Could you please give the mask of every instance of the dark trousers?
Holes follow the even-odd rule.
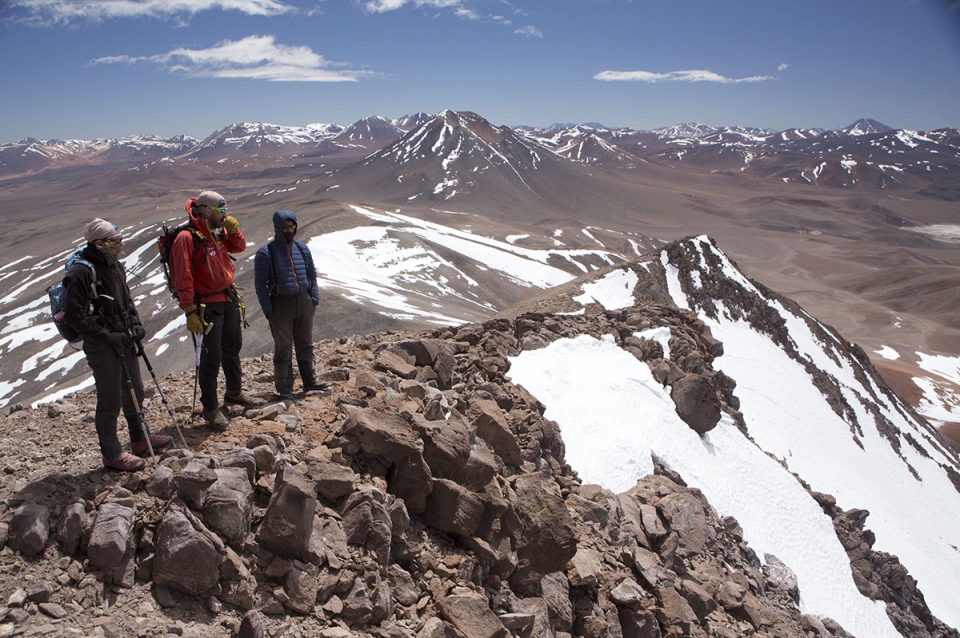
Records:
[[[131,441],[144,441],[137,404],[142,406],[144,394],[138,358],[132,348],[126,348],[122,359],[112,346],[92,339],[84,339],[83,349],[93,374],[97,393],[97,402],[95,416],[95,425],[102,455],[106,458],[114,459],[119,458],[123,450],[117,435],[117,425],[118,417],[122,409],[128,428]],[[126,382],[124,367],[124,362],[129,373],[131,383],[137,399],[135,403]]]
[[[273,308],[268,319],[275,345],[274,356],[275,387],[278,393],[284,394],[292,391],[293,379],[292,359],[294,347],[300,375],[305,385],[315,383],[313,360],[313,345],[312,330],[315,306],[308,292],[303,292],[297,295],[272,296]]]
[[[222,366],[227,392],[238,393],[242,388],[242,374],[239,354],[242,346],[241,317],[238,307],[232,302],[214,302],[206,304],[203,317],[211,326],[203,337],[199,371],[199,385],[201,393],[201,403],[204,410],[211,410],[219,407],[217,384],[219,372]]]

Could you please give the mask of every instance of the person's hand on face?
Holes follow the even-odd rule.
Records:
[[[210,229],[215,230],[223,227],[223,220],[226,215],[226,206],[214,207],[203,205],[197,207],[201,212],[202,217],[207,223]]]

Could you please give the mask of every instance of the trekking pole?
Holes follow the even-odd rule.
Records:
[[[143,360],[152,378],[161,397],[161,401],[166,408],[175,426],[184,449],[189,450],[187,443],[180,427],[161,387],[143,347],[142,342],[138,341],[136,342],[138,354]]]
[[[196,418],[196,402],[198,387],[199,372],[201,361],[201,354],[203,338],[206,333],[209,329],[209,325],[204,326],[204,318],[205,304],[199,304],[198,309],[201,325],[204,328],[202,333],[191,333],[192,338],[195,350],[195,368],[194,389],[191,416],[191,422]]]
[[[193,397],[191,413],[191,422],[196,418],[196,403],[198,387],[198,381],[200,362],[201,349],[203,337],[202,332],[198,337],[198,334],[191,332],[191,336],[194,345],[196,358]]]
[[[125,353],[121,352],[120,358],[127,388],[133,401],[134,405],[137,409],[142,432],[146,440],[154,465],[157,461],[150,438],[150,435],[143,412],[143,409],[137,397],[132,383],[132,379],[125,358]]]

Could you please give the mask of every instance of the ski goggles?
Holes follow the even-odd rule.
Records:
[[[222,215],[226,215],[227,209],[225,200],[221,199],[217,206],[209,205],[201,205],[218,211]]]

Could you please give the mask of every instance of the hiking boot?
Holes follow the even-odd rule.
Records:
[[[224,403],[246,406],[252,405],[256,402],[241,391],[236,392],[225,392],[224,397]]]
[[[202,411],[202,415],[212,429],[219,431],[224,431],[228,429],[229,425],[229,420],[219,407],[212,409]]]
[[[294,401],[294,395],[290,392],[279,392],[271,395],[270,399],[274,401]]]
[[[173,444],[173,437],[164,435],[150,435],[150,446],[148,446],[146,440],[140,441],[131,441],[131,449],[132,453],[138,456],[143,457],[150,453],[150,447],[151,445],[155,454],[169,447]]]
[[[303,388],[304,392],[315,391],[325,391],[330,388],[330,384],[323,382],[312,382],[310,383],[304,383]]]
[[[108,469],[130,472],[141,470],[145,465],[145,461],[127,452],[122,452],[119,458],[111,459],[103,457],[102,461],[105,468]]]

